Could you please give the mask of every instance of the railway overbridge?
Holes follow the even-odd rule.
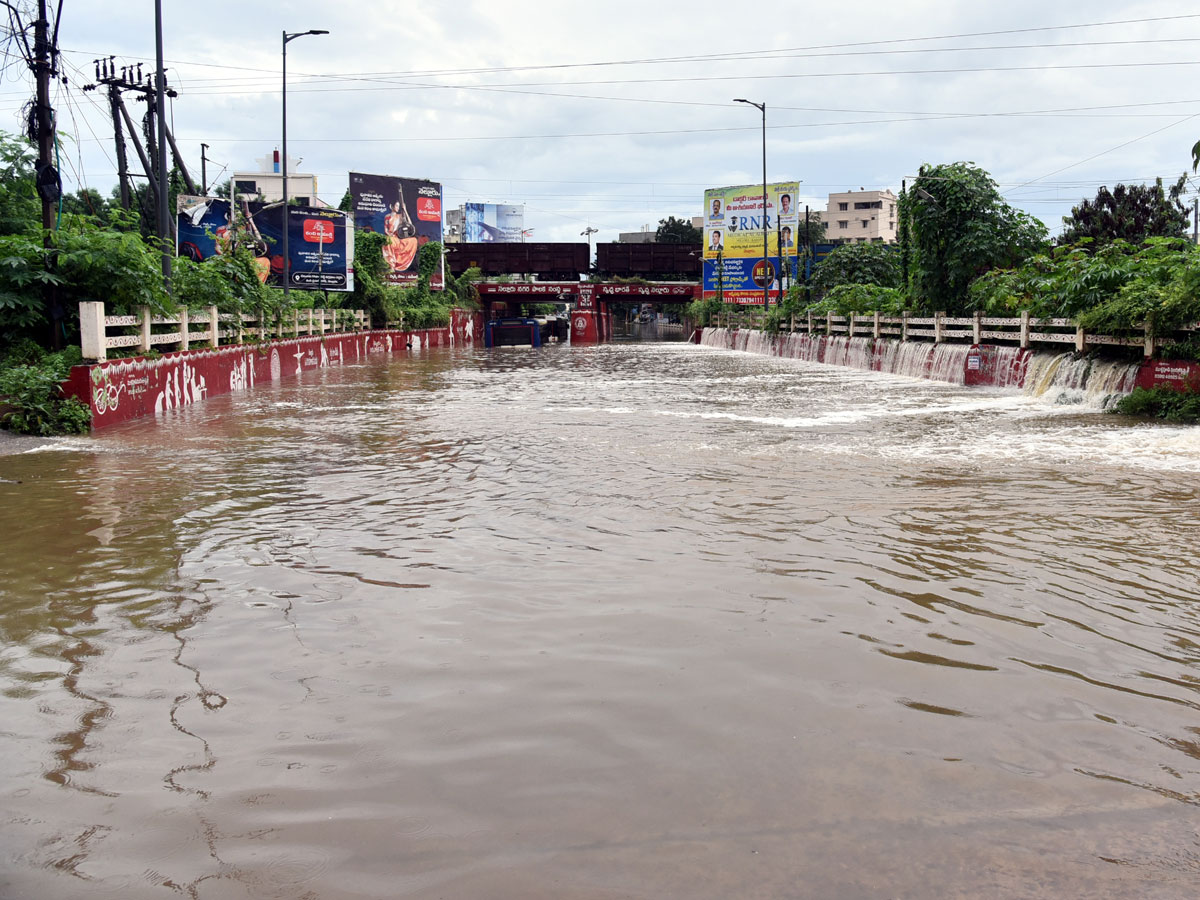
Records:
[[[525,306],[537,303],[560,302],[569,304],[571,315],[571,341],[578,344],[607,342],[613,337],[613,306],[619,302],[688,303],[700,297],[700,284],[692,282],[666,282],[643,284],[616,282],[508,282],[486,281],[475,283],[479,293],[485,322],[520,314]]]

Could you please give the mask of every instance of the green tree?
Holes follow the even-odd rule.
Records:
[[[907,198],[908,227],[911,239],[910,274],[910,293],[918,306],[957,314],[968,308],[967,290],[974,279],[991,269],[1014,266],[1046,246],[1047,230],[1039,220],[1004,203],[992,177],[972,163],[960,162],[932,166],[923,164]]]
[[[35,186],[33,166],[34,155],[28,143],[0,132],[0,235],[22,234],[37,231],[40,227],[41,204]]]
[[[826,238],[826,223],[816,216],[812,216],[806,221],[802,215],[799,219],[796,231],[796,243],[798,247],[811,246],[825,242]]]
[[[344,212],[352,212],[352,196],[349,188],[347,188],[338,204],[338,209]]]
[[[1095,248],[1118,238],[1136,244],[1152,237],[1183,237],[1188,227],[1189,211],[1180,200],[1186,186],[1186,175],[1182,175],[1174,185],[1164,191],[1162,179],[1158,178],[1153,186],[1119,184],[1111,191],[1105,186],[1100,187],[1094,200],[1085,199],[1063,218],[1066,228],[1058,240],[1059,245],[1074,244],[1089,238]]]
[[[703,238],[701,230],[692,225],[689,221],[677,218],[673,216],[660,220],[655,235],[655,242],[679,244],[686,243],[697,244],[702,242]]]
[[[840,245],[815,267],[812,279],[812,287],[822,296],[834,288],[844,285],[875,285],[885,288],[899,288],[901,283],[898,255],[890,245],[879,243],[849,243]]]
[[[107,221],[108,215],[108,203],[97,190],[90,188],[81,188],[72,193],[64,194],[62,200],[62,210],[65,215],[72,215],[87,216],[98,221]]]

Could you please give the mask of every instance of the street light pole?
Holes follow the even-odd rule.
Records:
[[[589,273],[591,270],[591,235],[599,232],[597,231],[599,230],[589,225],[581,234],[581,236],[586,236],[588,241],[588,261]]]
[[[735,98],[734,102],[744,103],[759,109],[762,115],[762,161],[763,177],[762,188],[763,218],[763,258],[764,272],[763,303],[765,312],[769,305],[769,289],[771,278],[767,276],[766,270],[769,265],[768,254],[767,197],[766,137],[766,104],[740,98]]]
[[[290,268],[288,230],[289,223],[288,219],[289,205],[287,167],[287,120],[286,97],[286,63],[287,43],[301,36],[329,34],[328,30],[313,30],[297,33],[288,33],[285,29],[282,33],[282,177],[282,254],[283,264],[282,275],[285,304],[289,300],[290,288]]]

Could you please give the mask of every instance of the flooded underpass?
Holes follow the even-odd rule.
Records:
[[[681,344],[429,351],[309,374],[0,460],[0,752],[0,898],[361,898],[1194,897],[1200,884],[1200,591],[1196,579],[1200,431],[1145,424],[1012,391],[964,387]]]

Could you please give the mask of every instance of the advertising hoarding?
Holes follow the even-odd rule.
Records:
[[[466,203],[463,207],[463,232],[462,241],[467,242],[522,242],[523,222],[523,206],[480,203]]]
[[[271,285],[280,285],[283,272],[282,246],[283,204],[240,200],[235,205],[228,199],[180,195],[177,207],[177,254],[198,261],[220,255],[237,243],[252,249],[260,279]],[[290,205],[288,209],[291,290],[353,291],[353,233],[347,213],[334,209]]]
[[[419,277],[418,256],[420,247],[430,241],[442,242],[442,193],[440,184],[424,180],[350,172],[349,179],[354,225],[360,231],[375,232],[385,236],[384,257],[389,266],[388,283],[400,285],[415,284]],[[430,279],[430,287],[435,290],[443,290],[443,270],[440,264]]]
[[[764,210],[762,185],[733,186],[706,190],[704,196],[704,214],[703,291],[706,299],[722,295],[728,303],[762,303],[764,281],[771,299],[778,302],[781,292],[781,275],[784,286],[794,282],[797,274],[798,181],[766,184],[766,208],[767,254],[763,255]]]

